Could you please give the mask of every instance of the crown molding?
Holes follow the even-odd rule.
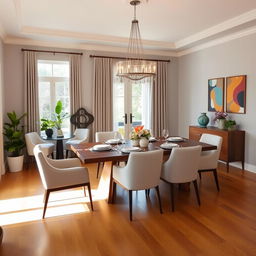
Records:
[[[178,49],[180,48],[196,42],[198,41],[209,37],[233,28],[235,27],[254,20],[256,19],[256,9],[254,9],[250,11],[238,16],[231,19],[225,21],[200,32],[176,42],[175,43],[175,48]]]
[[[31,35],[45,35],[53,37],[73,38],[92,42],[97,42],[107,44],[123,45],[127,46],[129,41],[129,38],[120,37],[95,34],[76,32],[61,30],[51,29],[39,28],[35,27],[23,26],[20,31],[22,34],[26,35],[30,34]],[[173,50],[176,48],[175,47],[174,43],[165,42],[149,40],[142,40],[143,46],[150,48],[151,47],[163,49],[168,50]]]
[[[7,44],[22,45],[31,46],[50,47],[68,49],[86,50],[95,51],[101,51],[114,52],[126,54],[127,50],[127,48],[125,47],[121,47],[99,44],[71,43],[67,43],[56,41],[49,41],[35,40],[22,38],[12,37],[8,37],[8,36],[4,39],[4,43]],[[143,54],[150,55],[168,57],[177,57],[177,53],[173,51],[167,51],[155,50],[145,49]]]
[[[181,56],[185,55],[202,50],[208,48],[222,44],[233,40],[248,36],[256,33],[256,26],[255,26],[248,29],[243,30],[229,35],[227,36],[222,37],[218,39],[212,40],[206,43],[201,44],[197,46],[181,51],[177,52],[177,57],[181,57]]]

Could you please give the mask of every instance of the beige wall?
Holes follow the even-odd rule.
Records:
[[[3,118],[2,120],[3,114],[3,108],[4,104],[3,95],[3,80],[4,82],[3,75],[3,45],[1,39],[0,40],[0,180],[1,178],[1,173],[2,175],[5,171],[4,164],[3,147],[3,126]]]
[[[5,84],[5,112],[15,110],[19,114],[23,113],[24,109],[23,80],[23,56],[20,48],[26,48],[37,49],[34,47],[11,45],[5,45],[4,50],[4,62]],[[83,51],[82,64],[82,76],[83,88],[82,93],[83,105],[90,113],[92,110],[92,100],[93,66],[93,59],[88,56],[92,54],[119,56],[121,55],[116,53],[101,52],[87,51]],[[176,119],[178,102],[177,80],[178,70],[177,72],[178,63],[176,58],[172,58],[169,67],[169,75],[168,98],[168,109],[170,110],[168,114],[168,120],[169,128],[172,134],[177,134],[178,130],[178,124]],[[159,57],[153,56],[147,56],[157,58]],[[45,49],[40,47],[39,49]]]
[[[179,80],[178,84],[179,88],[179,134],[183,136],[188,136],[188,127],[192,124],[197,124],[197,119],[201,112],[207,112],[207,97],[208,93],[207,89],[207,80],[210,78],[223,77],[235,75],[246,74],[247,76],[247,83],[246,114],[233,114],[232,118],[236,120],[240,127],[246,131],[246,147],[245,154],[246,168],[252,171],[256,171],[256,118],[255,114],[256,106],[256,71],[255,67],[256,59],[256,53],[255,49],[256,41],[256,35],[252,35],[247,37],[242,38],[188,55],[179,58]],[[212,117],[213,113],[208,112],[208,116]]]

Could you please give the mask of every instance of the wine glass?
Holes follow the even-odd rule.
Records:
[[[169,133],[168,129],[165,128],[164,130],[163,128],[162,135],[165,139],[165,140],[169,137]]]

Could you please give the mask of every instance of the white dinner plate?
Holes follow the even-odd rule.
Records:
[[[120,150],[124,153],[138,152],[142,151],[142,149],[138,147],[125,147]]]
[[[109,145],[105,144],[99,144],[92,147],[93,152],[94,151],[107,151],[112,149],[113,148]]]
[[[111,145],[112,144],[117,144],[121,143],[121,140],[119,139],[110,139],[108,140],[104,143],[109,144]]]
[[[159,146],[164,149],[169,149],[169,150],[175,147],[179,147],[179,145],[174,143],[164,143]]]
[[[180,142],[185,140],[181,137],[170,137],[166,139],[168,140],[166,141],[173,142]]]

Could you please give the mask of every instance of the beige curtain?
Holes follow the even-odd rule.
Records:
[[[38,94],[37,73],[37,67],[36,52],[24,51],[24,90],[25,94],[24,99],[25,106],[24,107],[25,113],[27,113],[27,116],[25,118],[25,132],[32,132],[34,131],[39,132],[40,130],[39,123],[40,125],[39,118],[39,111]]]
[[[168,127],[166,127],[167,123],[167,115],[166,110],[167,112],[166,101],[167,95],[168,73],[168,63],[166,62],[159,62],[161,61],[157,62],[157,71],[155,81],[154,81],[152,97],[153,97],[152,104],[152,128],[154,136],[161,136],[162,130]]]
[[[112,102],[112,92],[113,70],[113,64],[112,59],[108,58],[94,58],[93,83],[93,113],[94,117],[93,130],[93,141],[95,138],[95,132],[100,131],[111,131],[113,128],[113,121],[112,123],[113,118],[112,109],[113,109]]]
[[[70,58],[70,87],[71,107],[71,114],[74,114],[78,109],[82,107],[82,91],[81,86],[82,88],[81,75],[81,56],[79,55],[71,55]]]

